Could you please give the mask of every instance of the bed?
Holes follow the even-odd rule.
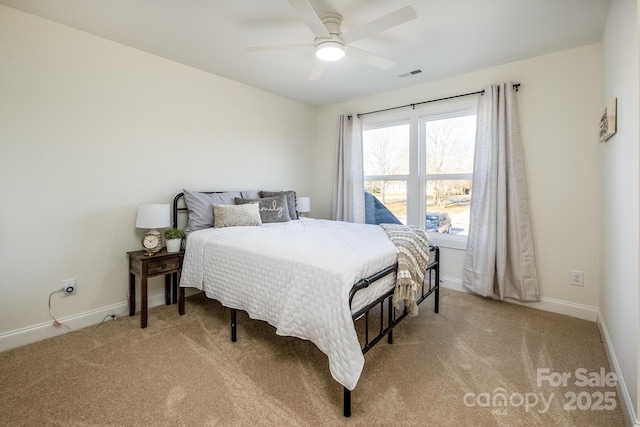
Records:
[[[198,289],[230,309],[231,339],[237,340],[237,310],[244,310],[251,318],[265,321],[275,327],[277,334],[309,340],[328,356],[330,373],[344,388],[344,416],[351,416],[351,393],[358,381],[364,365],[364,354],[386,336],[392,344],[394,327],[409,314],[406,303],[392,304],[398,276],[399,249],[382,226],[296,217],[296,212],[291,212],[289,219],[263,222],[257,226],[217,226],[225,221],[228,212],[257,211],[258,204],[244,202],[260,200],[260,204],[281,215],[288,207],[278,210],[274,197],[282,204],[291,205],[292,192],[261,198],[259,192],[239,192],[240,198],[232,192],[234,203],[243,204],[243,209],[214,205],[216,227],[205,226],[188,232],[178,295],[180,315],[185,313],[184,288],[191,287]],[[426,249],[428,259],[413,307],[433,293],[435,313],[438,313],[439,267],[439,248],[430,244]],[[202,209],[194,209],[194,202],[185,203],[185,192],[174,198],[173,211],[174,228],[178,226],[181,214],[196,216],[206,212],[208,194],[220,201],[224,192],[199,192],[197,197],[204,198]],[[379,310],[379,324],[374,327],[369,325],[370,310]],[[361,343],[354,324],[356,320],[364,322],[365,333]],[[186,197],[195,197],[189,191]],[[231,204],[231,196],[225,202]]]

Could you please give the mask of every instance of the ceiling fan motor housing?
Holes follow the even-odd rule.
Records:
[[[330,37],[317,37],[315,40],[315,46],[316,56],[321,59],[327,61],[333,61],[341,59],[344,55],[346,50],[346,44],[340,36],[342,34],[341,25],[343,21],[342,16],[336,13],[326,13],[321,16],[322,22],[328,30]]]

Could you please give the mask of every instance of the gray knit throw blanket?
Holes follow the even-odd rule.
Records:
[[[425,232],[416,226],[391,224],[380,224],[396,247],[398,256],[398,262],[397,275],[395,289],[393,298],[394,306],[399,309],[399,301],[403,301],[406,309],[410,316],[414,316],[418,314],[418,307],[416,301],[423,282],[426,268],[429,263],[429,247],[431,243]]]

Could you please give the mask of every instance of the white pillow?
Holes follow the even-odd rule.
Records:
[[[213,205],[214,228],[218,228],[236,226],[258,226],[262,225],[258,203],[247,203],[249,204],[235,205]]]

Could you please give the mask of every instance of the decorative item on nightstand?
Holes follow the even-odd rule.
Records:
[[[167,252],[172,253],[179,252],[181,248],[182,238],[185,237],[185,230],[178,228],[169,228],[164,231],[166,242]]]
[[[156,229],[161,228],[165,228],[170,226],[170,205],[159,203],[142,203],[138,206],[136,224],[136,228],[146,228],[150,230],[142,237],[142,245],[147,252],[146,255],[150,256],[160,251],[162,244],[161,233]]]
[[[298,197],[296,201],[296,209],[302,218],[306,215],[302,215],[309,212],[310,212],[310,197]]]

